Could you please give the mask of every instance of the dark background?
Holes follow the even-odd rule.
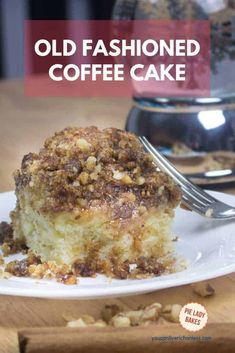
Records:
[[[68,0],[29,0],[29,18],[37,20],[38,19],[54,20],[59,19],[70,19],[70,14],[68,10]],[[89,3],[90,11],[89,15],[90,19],[109,19],[111,16],[113,5],[116,0],[75,0],[75,2],[80,3],[84,2]],[[87,16],[81,12],[79,13],[74,13],[73,16],[76,16],[80,19],[87,19]]]
[[[23,49],[24,45],[23,30],[24,19],[41,20],[92,19],[110,19],[115,0],[0,0],[0,78],[18,78],[23,76]]]

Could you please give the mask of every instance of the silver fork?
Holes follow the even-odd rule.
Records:
[[[190,209],[194,211],[203,216],[208,217],[214,219],[226,220],[235,219],[235,208],[232,207],[220,201],[213,197],[203,190],[192,183],[177,170],[154,146],[148,141],[146,137],[139,137],[140,141],[148,152],[152,155],[154,161],[158,167],[172,177],[176,184],[180,185],[182,192],[182,200],[185,205]]]

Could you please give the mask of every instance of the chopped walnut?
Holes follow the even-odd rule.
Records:
[[[90,150],[91,146],[90,142],[89,144],[88,141],[86,139],[80,138],[77,141],[77,145],[81,150],[85,152]]]
[[[75,328],[76,327],[86,327],[90,326],[99,327],[105,327],[107,326],[106,322],[100,319],[96,321],[93,316],[89,315],[82,315],[77,319],[76,319],[72,316],[68,314],[63,314],[63,317],[66,322],[67,320],[67,327]]]
[[[28,274],[32,277],[40,279],[43,278],[47,269],[47,268],[44,264],[40,264],[36,265],[33,264],[28,267]]]
[[[69,321],[66,326],[72,328],[78,328],[95,327],[102,328],[107,326],[107,323],[104,321],[100,319],[96,321],[95,320],[92,316],[86,315],[84,315],[79,318],[80,319]],[[87,317],[89,317],[89,320],[87,320]]]
[[[82,328],[89,326],[80,318],[77,320],[76,320],[68,322],[66,326],[72,328],[77,328],[84,327]]]
[[[79,177],[79,181],[80,181],[82,185],[87,185],[89,180],[89,174],[85,172],[82,172]]]
[[[133,181],[130,176],[126,175],[124,175],[121,180],[121,182],[125,185],[129,185],[133,183]]]
[[[95,169],[97,160],[96,157],[92,156],[88,157],[88,158],[86,162],[86,167],[89,171],[93,171]]]
[[[166,305],[162,308],[162,313],[166,314],[164,313],[170,313],[172,308],[172,305],[168,304]]]
[[[65,321],[69,321],[67,325],[69,327],[85,327],[89,326],[102,327],[106,327],[107,325],[115,327],[125,327],[142,326],[146,326],[150,325],[154,323],[159,325],[169,323],[167,322],[178,323],[179,321],[179,314],[182,308],[182,306],[178,304],[168,305],[163,306],[159,303],[154,303],[146,307],[142,306],[137,309],[139,310],[119,311],[122,309],[117,305],[105,305],[101,312],[102,320],[95,320],[92,316],[88,315],[83,315],[76,319],[72,316],[64,313],[63,317]]]
[[[92,326],[97,327],[104,328],[102,327],[107,327],[107,323],[105,321],[101,320],[97,320]]]
[[[215,294],[215,290],[214,289],[209,283],[205,282],[197,282],[199,283],[192,284],[193,291],[197,294],[202,297],[206,297],[211,296]]]
[[[78,281],[76,276],[72,274],[68,273],[70,274],[57,274],[56,277],[57,281],[62,283],[66,285],[73,285],[77,284]]]
[[[6,241],[2,244],[1,248],[4,256],[7,256],[18,253],[18,252],[27,253],[28,249],[28,248],[22,240],[16,240],[12,239],[7,241]]]
[[[85,208],[87,204],[87,200],[85,199],[83,199],[79,198],[78,201],[79,206],[83,208]]]
[[[16,260],[11,262],[6,265],[5,271],[8,272],[17,277],[25,277],[29,276],[28,265],[27,260],[25,259],[20,261]]]
[[[123,178],[125,174],[122,172],[117,171],[113,171],[113,178],[116,180],[122,180],[122,178]]]
[[[8,279],[12,277],[12,274],[8,272],[4,271],[3,272],[2,276],[4,279]]]
[[[165,186],[163,185],[159,187],[158,192],[159,195],[162,195],[165,189]]]
[[[159,325],[168,323],[170,322],[175,323],[179,323],[179,314],[182,307],[180,304],[166,305],[164,307],[159,303],[154,303],[146,307],[142,306],[138,308],[138,310],[121,311],[120,307],[116,305],[107,305],[103,308],[101,312],[102,320],[95,320],[92,316],[88,315],[83,315],[76,319],[74,317],[67,314],[62,317],[66,320],[64,321],[69,321],[68,327],[84,327],[91,326],[102,327],[106,327],[107,325],[115,327],[125,327],[142,326],[146,326],[150,325],[154,323]]]
[[[75,274],[72,273],[70,267],[67,265],[58,265],[54,262],[50,261],[42,263],[40,258],[31,252],[30,251],[25,259],[18,261],[20,260],[11,261],[6,265],[5,270],[15,276],[20,277],[25,277],[29,276],[29,277],[42,279],[43,278],[54,278],[58,282],[68,285],[74,285],[78,283],[78,280]]]
[[[64,167],[65,171],[66,171],[72,174],[72,175],[75,174],[75,175],[81,171],[82,167],[80,162],[76,160],[73,160],[72,158],[72,160],[65,164]]]
[[[90,179],[94,181],[96,181],[98,178],[98,173],[96,172],[94,172],[90,174]]]
[[[173,304],[173,305],[165,307],[165,309],[163,313],[163,317],[167,320],[171,322],[178,323],[179,321],[179,315],[182,308],[182,306],[178,304]]]
[[[67,322],[74,321],[76,321],[76,317],[75,317],[69,313],[66,312],[62,314],[62,318]]]
[[[143,256],[139,258],[136,263],[137,265],[136,269],[132,272],[132,277],[136,277],[136,275],[140,274],[141,276],[146,273],[147,274],[152,274],[156,276],[157,276],[164,272],[164,267],[160,262],[159,264],[158,259],[154,258],[155,257],[147,258]]]
[[[111,319],[110,324],[115,327],[130,327],[131,325],[131,320],[126,316],[124,315],[126,314],[120,313],[116,315]]]
[[[82,317],[80,317],[85,323],[89,325],[89,324],[93,324],[95,323],[95,319],[90,315],[84,315],[86,314],[80,316]]]
[[[144,309],[143,314],[141,318],[142,321],[148,320],[155,321],[158,319],[159,315],[160,312],[162,307],[160,303],[155,303],[149,306]]]
[[[140,325],[142,316],[143,314],[143,310],[132,310],[134,311],[129,311],[125,312],[125,315],[129,318],[131,322],[131,326],[136,326]]]
[[[138,177],[136,180],[137,185],[141,186],[142,185],[145,183],[145,178],[143,177]]]
[[[93,185],[91,183],[90,185],[88,185],[87,189],[89,190],[87,191],[94,192],[95,190],[95,189]]]
[[[118,305],[114,304],[112,305],[105,305],[101,312],[102,319],[107,323],[112,319],[112,317],[121,312],[122,310]]]
[[[93,200],[99,200],[100,207],[104,203],[111,206],[110,210],[114,209],[114,216],[116,216],[116,208],[121,194],[127,192],[133,193],[136,199],[130,209],[130,216],[140,205],[148,209],[168,204],[172,208],[177,206],[181,198],[181,191],[168,176],[161,171],[157,171],[149,154],[145,152],[143,147],[135,135],[128,132],[113,128],[101,130],[96,127],[92,126],[84,128],[69,127],[59,132],[47,139],[39,153],[30,154],[24,157],[20,170],[15,172],[16,192],[18,200],[20,195],[31,182],[35,187],[43,191],[41,210],[45,212],[68,212],[80,206],[79,199],[87,199],[86,207],[88,209]],[[119,213],[124,212],[126,206],[121,203]]]

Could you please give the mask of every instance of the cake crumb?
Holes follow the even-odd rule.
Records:
[[[213,212],[214,212],[212,208],[208,208],[205,214],[206,217],[208,218],[212,218],[213,214]]]

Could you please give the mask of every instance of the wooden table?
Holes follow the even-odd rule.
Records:
[[[22,81],[1,81],[0,86],[0,192],[13,189],[12,172],[19,166],[23,155],[31,151],[37,151],[46,137],[54,132],[67,126],[77,126],[96,125],[101,128],[113,126],[114,127],[123,128],[128,111],[132,105],[129,99],[85,99],[73,98],[69,99],[53,98],[24,98]],[[62,315],[65,311],[77,315],[88,313],[97,317],[103,304],[112,303],[120,304],[125,308],[135,308],[141,304],[148,304],[158,301],[164,304],[175,303],[185,304],[192,301],[200,302],[206,307],[209,317],[209,322],[235,322],[235,274],[214,279],[209,282],[216,290],[215,296],[208,298],[197,297],[190,286],[186,286],[168,289],[148,294],[116,299],[109,299],[89,301],[64,301],[2,296],[0,298],[0,353],[18,353],[16,332],[18,328],[29,327],[63,326],[64,322]],[[231,189],[226,192],[235,193],[235,189]]]

